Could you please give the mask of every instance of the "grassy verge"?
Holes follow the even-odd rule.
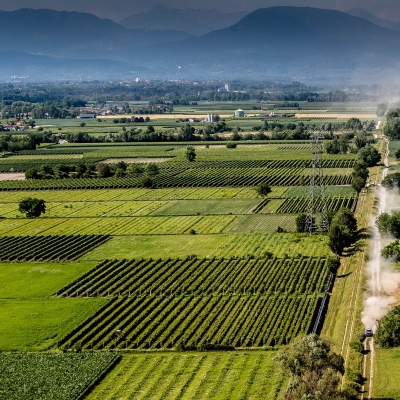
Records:
[[[398,372],[400,369],[400,348],[392,349],[378,349],[376,351],[374,373],[373,399],[400,400],[400,376]]]

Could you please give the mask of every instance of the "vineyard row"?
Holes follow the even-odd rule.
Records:
[[[286,199],[285,200],[282,205],[278,208],[276,212],[285,214],[290,213],[294,213],[294,214],[307,212],[308,206],[308,199],[304,197],[295,197]],[[326,207],[328,211],[336,211],[343,207],[351,209],[353,205],[357,198],[351,197],[326,197]],[[316,212],[321,212],[323,208],[323,204],[321,198],[315,199],[314,210]]]
[[[265,183],[271,186],[302,186],[309,185],[310,181],[310,176],[304,174],[303,168],[286,168],[278,169],[258,168],[250,169],[227,169],[189,170],[178,172],[177,174],[161,173],[151,177],[151,184],[153,188],[183,187],[224,187],[228,186],[241,187],[256,186],[261,183]],[[120,188],[128,188],[143,187],[143,176],[140,175],[135,177],[111,178],[56,179],[5,181],[0,181],[0,191],[15,190],[76,189],[97,189]],[[350,185],[352,179],[350,174],[344,173],[337,175],[325,175],[324,180],[324,185]]]
[[[207,343],[211,343],[239,347],[256,347],[281,345],[289,342],[300,333],[307,333],[310,329],[321,295],[267,296],[220,296],[180,296],[114,297],[104,307],[65,337],[58,345],[63,349],[102,349],[117,348],[140,349],[175,348],[180,344],[187,346],[197,346]]]
[[[87,252],[102,244],[108,240],[110,236],[104,235],[89,235],[59,236],[16,236],[0,237],[0,261],[56,261],[75,260]]]
[[[153,260],[149,259],[118,260],[104,261],[87,273],[59,291],[56,295],[64,297],[105,296],[135,296],[156,295],[160,296],[187,295],[243,294],[300,293],[321,293],[326,289],[329,272],[327,258],[312,258],[234,259],[164,259]]]

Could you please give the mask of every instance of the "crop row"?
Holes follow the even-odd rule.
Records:
[[[258,160],[251,159],[247,160],[232,160],[210,161],[200,161],[192,163],[184,162],[177,162],[163,163],[159,165],[159,169],[176,169],[180,168],[187,169],[201,169],[250,168],[261,168],[266,167],[270,169],[285,168],[311,168],[312,165],[310,160],[298,160],[294,159],[290,160]],[[322,160],[322,168],[352,168],[354,165],[354,159],[337,159],[335,160]],[[292,150],[292,148],[288,146],[285,150]]]
[[[251,257],[256,258],[263,258],[270,254],[276,257],[284,258],[293,257],[300,257],[303,255],[309,257],[326,257],[326,255],[331,253],[327,244],[327,237],[323,235],[309,235],[302,233],[268,233],[264,232],[256,233],[252,232],[250,233],[242,233],[238,235],[230,235],[229,239],[219,248],[212,255],[216,257],[238,257],[247,258]]]
[[[53,158],[41,158],[38,155],[37,158],[30,158],[24,159],[11,157],[3,159],[0,159],[0,172],[24,172],[28,169],[32,168],[37,169],[44,165],[48,165],[54,168],[63,165],[73,165],[77,166],[83,163],[95,163],[101,160],[101,158],[89,157],[84,158],[86,159],[78,158],[74,158],[71,154],[71,157],[65,158],[57,158],[57,155]]]
[[[109,240],[109,236],[103,235],[77,235],[75,236],[12,236],[0,237],[0,261],[25,261],[62,260],[75,260],[87,252]]]
[[[232,186],[237,187],[256,186],[260,183],[265,183],[271,186],[294,186],[309,185],[311,177],[304,175],[303,169],[289,168],[287,169],[276,169],[272,170],[264,169],[255,169],[251,170],[247,169],[228,169],[225,171],[216,169],[212,170],[203,170],[200,174],[196,174],[194,170],[189,170],[177,175],[160,174],[152,177],[152,188],[184,187],[221,187]],[[37,190],[56,189],[60,190],[71,189],[96,189],[129,188],[143,187],[143,178],[140,176],[119,178],[114,177],[108,178],[59,179],[28,180],[14,181],[0,181],[0,191],[17,190]],[[326,175],[324,179],[325,185],[349,185],[351,182],[351,176],[345,174]]]
[[[9,219],[7,218],[0,220],[0,235],[6,236],[39,235],[73,235],[77,234],[82,235],[100,234],[115,235],[142,235],[152,234],[156,235],[198,233],[206,234],[215,233],[221,233],[227,230],[229,226],[237,217],[233,215],[216,215],[214,216],[175,216],[119,217],[64,218],[43,218],[31,219],[21,218]],[[196,232],[189,232],[193,229]]]
[[[315,293],[321,293],[326,289],[328,272],[327,259],[321,258],[251,259],[180,259],[152,260],[146,259],[105,261],[75,281],[59,291],[57,295],[70,297],[122,295],[127,296],[141,296],[154,294],[161,295],[201,295],[228,294]]]
[[[87,352],[83,353],[71,353],[67,354],[59,353],[0,353],[0,399],[12,399],[73,400],[80,398],[104,376],[119,359],[118,355],[109,352],[95,353]]]
[[[308,199],[304,197],[294,197],[290,198],[287,198],[280,207],[275,211],[278,213],[303,213],[307,212],[308,206]],[[328,211],[336,211],[343,207],[351,209],[355,199],[354,197],[326,197],[326,207]],[[322,211],[323,204],[321,198],[315,199],[314,210],[316,212]]]
[[[124,354],[123,358],[113,371],[89,396],[86,400],[109,400],[123,393],[124,399],[161,399],[165,400],[188,399],[204,400],[213,398],[221,400],[244,399],[277,399],[284,383],[284,378],[273,360],[275,352],[253,351],[251,352],[202,352],[198,353],[154,352]]]
[[[2,215],[1,208],[7,203],[17,203],[22,199],[27,196],[44,198],[46,202],[63,202],[67,205],[76,202],[91,202],[114,201],[158,201],[179,200],[188,199],[192,200],[213,199],[221,199],[240,198],[253,199],[256,193],[254,188],[222,188],[217,187],[213,188],[167,188],[155,190],[142,188],[130,189],[117,189],[75,190],[69,191],[63,190],[33,191],[24,192],[24,191],[14,192],[16,191],[3,192],[1,196],[0,211],[0,215]],[[273,188],[272,196],[283,196],[287,188],[283,187]],[[308,195],[306,190],[305,195]]]
[[[286,344],[299,334],[308,332],[314,317],[320,295],[309,296],[305,295],[284,296],[274,295],[238,296],[234,295],[200,296],[154,296],[115,297],[94,315],[65,337],[59,344],[62,349],[72,348],[95,349],[118,348],[143,349],[156,348],[173,348],[180,344],[187,346],[198,346],[206,343],[210,343],[241,347],[256,347]]]

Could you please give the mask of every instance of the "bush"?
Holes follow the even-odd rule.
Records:
[[[363,344],[359,341],[354,341],[350,342],[350,348],[355,351],[359,353],[363,354],[364,350],[364,348]]]
[[[151,188],[153,185],[152,179],[150,177],[146,176],[144,177],[143,178],[141,182],[142,186],[142,187],[147,188]]]

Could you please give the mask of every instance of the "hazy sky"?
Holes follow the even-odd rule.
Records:
[[[0,0],[0,10],[15,10],[21,8],[49,8],[57,10],[79,11],[92,13],[104,18],[108,18],[118,20],[130,15],[145,11],[157,4],[162,4],[169,8],[194,8],[207,9],[216,8],[222,11],[252,11],[258,8],[281,5],[300,6],[306,6],[335,9],[346,11],[352,8],[362,8],[384,18],[392,20],[400,20],[400,0]]]

